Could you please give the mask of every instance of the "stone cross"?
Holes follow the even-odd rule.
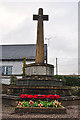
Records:
[[[43,15],[43,9],[41,8],[39,8],[38,15],[33,15],[33,20],[38,20],[37,29],[37,39],[36,52],[36,58],[35,62],[38,63],[44,63],[44,35],[43,24],[43,20],[48,21],[48,15]]]

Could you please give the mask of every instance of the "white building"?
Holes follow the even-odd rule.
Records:
[[[1,50],[0,51],[1,51],[0,56],[0,75],[2,79],[2,82],[7,81],[7,78],[9,82],[9,76],[14,75],[19,76],[24,72],[22,71],[23,65],[23,57],[26,57],[26,64],[33,63],[35,62],[36,49],[36,45],[34,44],[22,44],[18,45],[0,45]],[[45,61],[47,64],[47,46],[45,43],[44,48],[44,55]],[[2,56],[1,54],[2,52]]]

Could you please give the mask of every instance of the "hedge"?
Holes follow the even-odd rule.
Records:
[[[71,86],[80,86],[80,78],[78,78],[78,76],[73,77],[75,76],[68,76],[58,75],[53,76],[58,79],[61,79],[62,81],[63,86],[64,85]]]

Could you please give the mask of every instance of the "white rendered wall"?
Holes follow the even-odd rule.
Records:
[[[23,65],[22,61],[3,61],[2,64],[2,66],[12,66],[12,74],[21,74],[22,72],[22,65]]]
[[[2,66],[12,66],[12,74],[22,74],[23,73],[22,69],[23,71],[23,62],[21,61],[2,61]],[[26,64],[29,64],[34,62],[26,62]],[[0,60],[0,64],[1,66],[1,62]]]
[[[19,75],[23,73],[22,69],[23,71],[23,62],[21,61],[0,61],[0,66],[12,66],[12,74],[14,75],[16,75],[14,74]],[[10,76],[3,75],[5,76],[0,75],[0,82],[2,82],[4,84],[10,84],[10,77],[9,79]],[[35,63],[33,62],[29,62],[31,61],[27,62],[26,63],[26,64]],[[18,78],[22,78],[22,76],[15,76]]]

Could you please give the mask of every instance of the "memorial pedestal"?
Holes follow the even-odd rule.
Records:
[[[26,65],[25,72],[25,76],[32,75],[30,76],[35,75],[40,75],[43,76],[41,75],[49,76],[53,76],[54,74],[54,66],[50,64],[44,64],[46,63],[42,64],[34,63],[32,64],[30,64]]]
[[[37,64],[35,63],[33,64],[26,65],[26,67],[25,78],[19,79],[16,80],[16,87],[12,88],[14,87],[11,88],[11,86],[8,90],[8,94],[19,94],[19,95],[23,93],[30,94],[28,93],[35,94],[51,94],[55,93],[53,94],[59,94],[56,92],[60,92],[58,91],[62,89],[61,88],[57,89],[59,88],[54,86],[62,86],[62,81],[61,81],[58,79],[56,79],[53,77],[54,73],[54,66],[49,64]]]

